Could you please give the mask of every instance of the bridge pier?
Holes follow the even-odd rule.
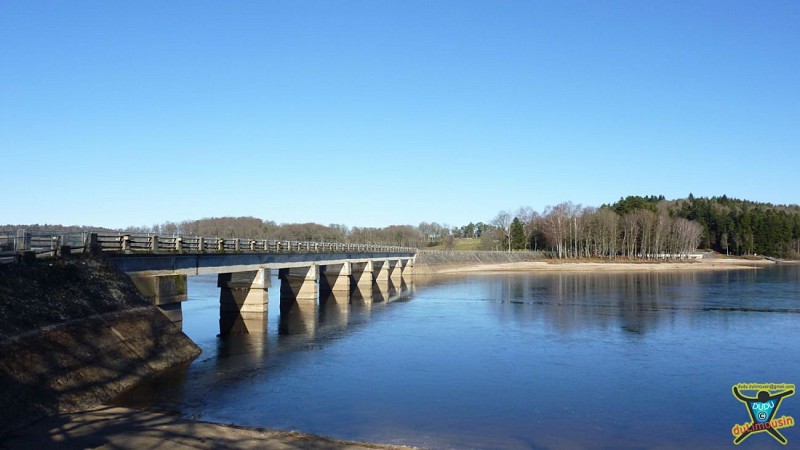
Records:
[[[283,334],[304,334],[311,336],[315,335],[318,319],[318,307],[317,303],[318,293],[319,267],[315,265],[305,267],[279,269],[279,278],[281,282],[280,299],[280,309],[279,332]]]
[[[371,289],[373,280],[373,264],[371,260],[366,262],[354,263],[351,264],[351,274],[350,279],[353,287],[363,291]]]
[[[338,303],[343,302],[345,304],[349,303],[349,293],[351,289],[351,276],[352,272],[351,263],[347,262],[346,263],[334,265],[320,266],[320,288],[320,304],[323,304],[322,297],[329,298],[334,297]]]
[[[371,261],[365,262],[351,263],[351,271],[350,280],[351,290],[350,301],[358,303],[371,305],[372,301],[373,281],[373,265]]]
[[[403,260],[402,269],[401,273],[403,278],[408,280],[413,276],[414,270],[415,258],[408,258],[410,259]]]
[[[260,269],[255,271],[224,273],[219,274],[217,284],[220,289],[220,335],[239,334],[265,334],[267,329],[268,300],[269,302],[268,290],[270,286],[270,269]]]
[[[351,276],[352,272],[351,263],[347,262],[343,264],[320,266],[320,281],[319,306],[320,324],[334,322],[342,322],[346,323],[349,313],[351,294]]]
[[[163,275],[161,276],[131,276],[131,279],[141,294],[155,305],[177,326],[181,329],[183,321],[181,303],[187,300],[187,275]]]
[[[295,301],[312,302],[316,303],[318,295],[319,266],[312,265],[307,267],[289,268],[279,269],[279,278],[281,281],[281,309],[283,309],[285,303],[289,304]]]
[[[378,301],[385,301],[386,298],[389,291],[390,281],[390,260],[385,260],[383,261],[377,261],[373,262],[373,298]]]
[[[389,279],[394,285],[399,286],[403,276],[403,261],[399,259],[397,260],[389,260]]]

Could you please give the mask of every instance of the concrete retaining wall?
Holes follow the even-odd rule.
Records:
[[[497,264],[528,261],[538,259],[543,257],[543,253],[527,251],[513,252],[481,251],[427,251],[423,250],[418,252],[414,267],[415,273],[424,274],[435,274],[442,270],[447,270],[462,267],[468,267],[485,264]]]

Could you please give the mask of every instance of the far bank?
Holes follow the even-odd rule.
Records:
[[[734,258],[705,253],[694,258],[651,260],[631,260],[624,258],[610,260],[597,258],[593,259],[558,259],[546,258],[544,252],[450,251],[427,251],[418,252],[415,264],[415,273],[422,275],[453,274],[459,273],[536,272],[602,272],[706,270],[753,269],[777,264],[774,260],[763,258]]]

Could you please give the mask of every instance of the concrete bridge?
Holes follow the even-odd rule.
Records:
[[[174,322],[180,326],[183,318],[181,303],[187,300],[187,275],[216,274],[220,295],[220,334],[266,332],[269,291],[273,271],[277,271],[280,282],[280,309],[282,315],[313,317],[319,305],[334,303],[344,308],[352,301],[371,303],[374,299],[388,301],[392,293],[401,290],[412,276],[416,252],[414,248],[376,245],[186,236],[170,236],[98,233],[80,233],[73,235],[17,232],[13,239],[5,244],[20,256],[65,256],[77,253],[101,254],[119,269],[129,275],[141,293],[155,304]]]

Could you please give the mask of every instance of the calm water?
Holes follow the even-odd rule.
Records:
[[[800,384],[800,267],[784,265],[757,270],[688,273],[472,275],[414,286],[403,298],[371,305],[323,306],[317,314],[279,323],[278,279],[273,279],[267,336],[218,337],[218,291],[215,277],[194,277],[189,280],[189,301],[184,304],[184,331],[203,348],[203,353],[188,369],[144,386],[124,401],[132,405],[153,404],[207,421],[302,431],[341,438],[444,448],[711,448],[732,448],[731,426],[748,421],[746,407],[731,396],[731,385],[741,382],[783,382]],[[744,440],[740,448],[785,448],[764,432]],[[799,395],[785,399],[779,412],[800,419]],[[791,445],[800,444],[800,427],[782,430]]]

